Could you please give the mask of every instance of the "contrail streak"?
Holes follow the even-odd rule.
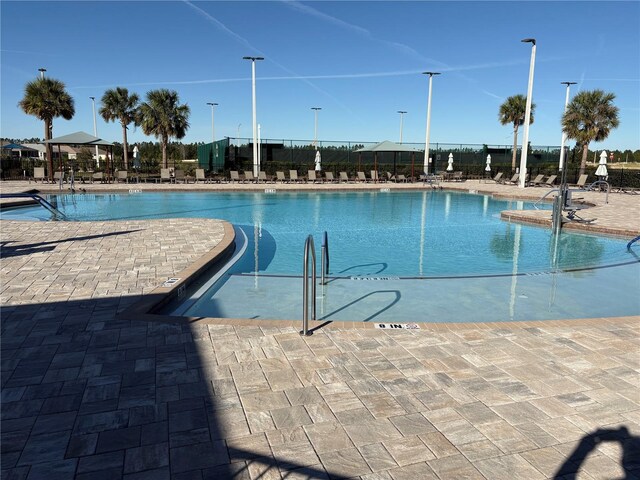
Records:
[[[205,18],[243,45],[249,48],[263,56],[268,58],[268,60],[283,70],[292,75],[305,83],[315,90],[319,92],[332,100],[337,104],[343,107],[347,111],[353,114],[353,112],[344,104],[327,92],[321,89],[304,77],[299,75],[295,72],[274,60],[274,59],[252,45],[248,40],[234,32],[218,20],[205,11],[194,5],[188,0],[183,0],[185,4],[190,7]]]

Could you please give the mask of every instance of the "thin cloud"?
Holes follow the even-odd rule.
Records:
[[[425,63],[438,64],[445,67],[442,63],[424,56],[410,46],[401,43],[388,41],[377,38],[367,29],[327,14],[307,5],[294,0],[282,0],[283,4],[297,11],[325,21],[331,24],[354,32],[369,39],[386,45],[408,54]]]
[[[405,54],[419,61],[423,64],[433,66],[443,73],[448,72],[453,73],[460,78],[475,86],[480,92],[493,98],[503,100],[501,97],[480,87],[477,80],[466,75],[461,72],[492,68],[501,68],[529,63],[527,59],[521,59],[513,61],[494,62],[485,64],[461,66],[452,66],[446,63],[432,58],[426,57],[412,47],[402,43],[389,41],[377,38],[367,29],[319,11],[312,7],[294,0],[282,0],[283,4],[299,12],[309,15],[350,31],[354,32],[371,40],[388,46]],[[382,74],[362,74],[353,76],[335,77],[333,78],[362,78],[378,76],[391,76]],[[562,58],[549,57],[538,61],[551,61],[562,60]],[[413,72],[407,73],[412,75],[419,72],[411,71]]]
[[[373,78],[420,75],[423,71],[421,70],[405,70],[381,72],[370,72],[335,74],[309,75],[302,75],[286,70],[293,74],[289,76],[261,76],[259,81],[280,81],[301,80],[305,81],[314,80],[350,79]],[[130,86],[167,85],[187,85],[241,82],[250,81],[251,77],[237,77],[233,78],[223,78],[191,80],[156,81],[129,83],[124,83],[120,82],[119,85]],[[496,68],[517,62],[510,62],[501,64],[494,63],[460,66],[441,69],[444,72],[452,72]],[[74,86],[75,89],[106,88],[114,87],[112,85],[83,85],[79,86]],[[484,90],[483,92],[495,98],[503,98]],[[316,89],[315,85],[311,84]]]
[[[482,90],[482,93],[496,99],[500,101],[503,101],[504,99],[505,98],[493,93],[486,90]]]
[[[194,5],[189,1],[185,0],[184,3],[191,8],[200,15],[220,29],[227,34],[232,37],[241,44],[254,51],[262,55],[265,54],[256,48],[246,39],[233,31],[226,26],[221,22],[211,15],[205,11]]]
[[[348,107],[333,96],[320,88],[311,82],[290,69],[279,63],[251,44],[248,40],[232,31],[231,29],[205,11],[194,5],[189,0],[183,0],[185,4],[226,33],[243,45],[262,55],[260,56],[268,57],[268,60],[283,70],[302,81],[317,91],[329,98],[349,112],[353,113]]]
[[[357,33],[371,38],[372,36],[370,31],[364,28],[347,22],[319,11],[309,6],[296,1],[288,0],[284,0],[283,3],[293,9],[306,14],[326,21],[330,23],[346,29],[351,30]]]

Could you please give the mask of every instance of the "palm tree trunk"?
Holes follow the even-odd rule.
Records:
[[[53,181],[54,172],[53,161],[53,152],[52,147],[50,143],[45,143],[46,159],[48,163],[48,176],[50,181]],[[50,135],[51,125],[51,120],[44,120],[45,128],[45,136],[44,134],[45,141],[51,139],[51,133]]]
[[[585,171],[586,167],[588,152],[588,143],[585,143],[583,147],[583,152],[579,173],[579,175],[583,175]]]
[[[164,137],[162,139],[162,156],[163,168],[168,168],[167,149],[167,147],[168,139]]]
[[[514,139],[513,143],[512,164],[512,172],[516,170],[517,149],[518,127],[519,127],[517,123],[514,126]]]
[[[123,154],[124,164],[124,169],[128,171],[128,155],[127,134],[127,129],[125,124],[124,123],[122,124],[123,130],[123,146],[124,150]]]

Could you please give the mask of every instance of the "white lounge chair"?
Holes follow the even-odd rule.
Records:
[[[297,170],[290,170],[289,173],[290,181],[293,182],[298,182],[302,180],[300,179],[299,179]]]
[[[252,171],[244,171],[244,181],[247,182],[255,182],[255,178]]]
[[[162,183],[166,181],[170,183],[172,183],[171,169],[167,168],[161,168],[161,172],[160,181]]]
[[[46,180],[48,183],[48,178],[45,177],[45,168],[43,167],[34,167],[33,179],[35,183],[39,180],[44,183]]]
[[[204,169],[196,169],[195,172],[195,179],[194,183],[199,183],[197,182],[202,181],[204,183],[208,183],[208,179],[206,179],[205,173]]]
[[[309,182],[315,183],[319,181],[319,179],[317,178],[315,170],[308,170],[308,174],[307,178]]]

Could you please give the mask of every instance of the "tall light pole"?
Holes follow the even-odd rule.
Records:
[[[253,135],[253,169],[254,177],[258,177],[259,173],[258,156],[257,133],[256,99],[255,67],[255,62],[261,60],[265,59],[262,57],[256,57],[246,56],[242,58],[246,60],[251,60],[252,64],[252,113]]]
[[[89,97],[92,101],[93,116],[94,132],[94,136],[97,137],[97,126],[96,115],[95,102],[95,98],[96,97],[93,96]],[[96,166],[99,167],[99,150],[98,145],[95,146],[96,162]]]
[[[214,157],[217,156],[217,145],[215,144],[215,140],[214,119],[214,107],[218,105],[218,103],[208,102],[207,101],[207,105],[211,106],[211,110],[212,136],[212,149],[214,153]]]
[[[218,103],[207,102],[207,105],[211,106],[211,113],[212,133],[212,143],[215,143],[215,139],[214,120],[214,107],[218,105]]]
[[[403,140],[403,116],[408,112],[404,111],[398,111],[396,112],[400,114],[400,134],[399,143],[402,144]]]
[[[424,72],[422,73],[429,76],[428,102],[427,111],[427,118],[426,133],[425,146],[424,165],[423,169],[424,169],[425,174],[428,174],[429,168],[429,147],[430,131],[431,109],[432,80],[434,75],[440,75],[440,72]]]
[[[44,68],[39,68],[38,70],[40,73],[40,79],[44,79],[44,74],[46,71],[46,69]]]
[[[567,138],[567,134],[563,130],[561,142],[560,158],[559,163],[559,170],[561,173],[564,167],[564,162],[565,152],[564,148]],[[578,82],[562,82],[560,83],[566,85],[566,94],[564,112],[566,113],[568,103],[570,94],[570,85],[574,85]]]
[[[533,84],[535,62],[536,41],[533,37],[521,40],[521,42],[532,44],[530,67],[525,113],[523,142],[519,174],[519,188],[525,188],[526,184],[527,166],[527,159],[529,136],[530,117],[531,111]]]
[[[317,143],[317,137],[318,117],[318,111],[322,109],[321,107],[311,107],[312,110],[314,110],[314,116],[315,120],[314,127],[314,145],[317,151],[318,148]]]

